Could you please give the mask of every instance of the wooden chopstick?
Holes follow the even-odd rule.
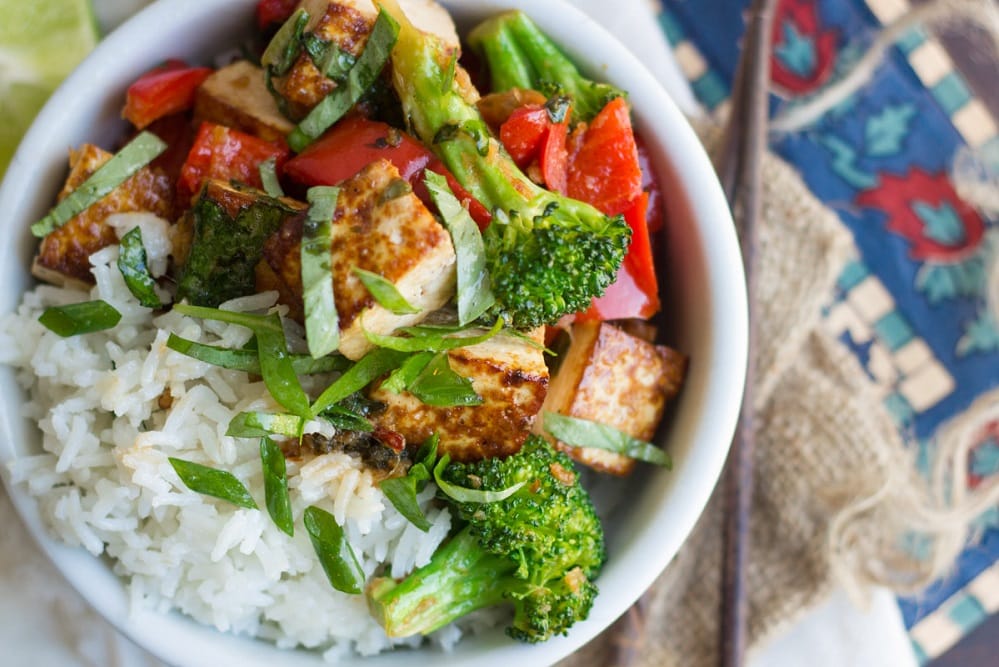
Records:
[[[757,225],[761,212],[761,164],[766,145],[769,92],[772,21],[775,0],[752,0],[743,47],[730,105],[730,114],[722,146],[715,163],[723,189],[732,209],[740,241],[747,282],[749,310],[749,353],[744,397],[738,425],[724,474],[724,545],[720,611],[719,666],[724,667],[741,667],[744,663],[747,645],[748,600],[745,573],[750,541],[750,513],[753,491],[753,460],[755,437],[753,401],[756,372],[755,358],[757,309],[755,304]]]

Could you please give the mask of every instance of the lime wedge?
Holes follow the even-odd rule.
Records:
[[[98,39],[98,32],[90,0],[46,0],[42,1],[0,0],[0,120],[0,178],[4,172],[22,136],[47,98],[63,79],[95,45]]]

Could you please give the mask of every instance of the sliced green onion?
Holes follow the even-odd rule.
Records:
[[[389,349],[378,349],[370,351],[321,393],[312,406],[312,415],[318,415],[332,405],[339,402],[354,393],[362,389],[377,378],[402,364],[406,358],[405,354]]]
[[[284,197],[284,192],[279,181],[276,170],[276,158],[270,157],[259,164],[258,168],[261,182],[266,193],[270,196],[275,198]]]
[[[186,304],[175,304],[174,310],[184,315],[236,324],[249,328],[256,335],[258,359],[260,367],[260,373],[272,397],[281,405],[294,414],[302,417],[311,416],[308,397],[305,393],[299,381],[287,349],[287,344],[280,318],[277,313],[266,315],[259,315],[229,311]]]
[[[445,454],[436,465],[433,471],[435,482],[443,493],[457,502],[466,503],[487,503],[498,502],[510,497],[526,484],[525,480],[500,491],[471,489],[453,484],[443,479],[441,474],[450,462],[450,457]]]
[[[152,276],[147,265],[147,256],[143,243],[140,227],[136,226],[120,239],[120,248],[117,266],[129,290],[139,301],[142,306],[149,308],[159,308],[163,305],[155,290],[155,281]]]
[[[301,38],[309,19],[308,11],[300,8],[288,18],[284,24],[279,28],[261,56],[261,64],[275,76],[282,76],[290,70],[301,51],[302,46]]]
[[[229,349],[204,344],[170,334],[166,344],[168,348],[203,362],[224,368],[242,371],[253,374],[261,374],[255,337],[250,340],[254,345],[254,349]],[[298,375],[310,375],[344,370],[350,365],[350,361],[341,355],[331,355],[315,359],[308,355],[290,355],[293,368]]]
[[[44,237],[96,203],[153,160],[167,148],[167,144],[150,132],[143,131],[90,175],[86,180],[61,201],[42,219],[31,225],[31,233],[37,237]]]
[[[416,352],[425,351],[440,352],[458,348],[480,344],[490,339],[499,333],[503,325],[503,320],[499,317],[491,328],[481,335],[471,336],[459,336],[453,332],[445,333],[429,332],[408,337],[390,336],[377,334],[364,330],[364,334],[369,342],[379,347],[404,352]]]
[[[260,453],[261,457],[265,492],[265,504],[272,519],[278,528],[290,536],[294,536],[294,522],[288,489],[285,458],[280,446],[269,438],[263,436],[260,441]]]
[[[593,448],[606,450],[639,460],[670,468],[672,464],[670,457],[666,452],[650,443],[635,438],[611,426],[596,422],[546,411],[543,415],[543,427],[553,437],[571,446]]]
[[[259,509],[244,485],[232,473],[185,460],[169,457],[168,460],[184,484],[192,491],[221,499],[241,507],[252,509]]]
[[[279,435],[294,438],[300,438],[306,421],[301,417],[289,414],[278,414],[258,412],[240,412],[230,422],[227,428],[226,435],[234,437],[262,437],[272,435]]]
[[[468,212],[454,196],[448,187],[446,178],[428,169],[425,173],[425,182],[428,190],[443,219],[444,224],[451,236],[456,255],[457,289],[457,305],[460,324],[464,325],[481,317],[495,302],[486,267],[485,248],[479,228]]]
[[[386,64],[397,39],[400,25],[384,10],[380,10],[363,51],[347,74],[346,79],[339,85],[316,106],[287,137],[288,143],[295,152],[300,152],[348,112],[375,82]]]
[[[322,357],[335,350],[339,344],[339,320],[334,297],[331,261],[331,242],[332,224],[339,192],[338,188],[317,186],[309,189],[307,195],[310,206],[307,220],[304,225],[300,250],[306,335],[310,352],[313,357]]]
[[[114,327],[121,320],[121,314],[113,306],[102,300],[95,300],[61,306],[55,306],[47,308],[38,319],[41,324],[50,330],[63,337],[67,337],[99,331]]]
[[[420,313],[419,308],[414,307],[403,297],[394,284],[379,274],[356,267],[352,271],[359,279],[378,304],[396,315]]]
[[[435,434],[420,448],[414,463],[410,468],[406,476],[386,479],[379,483],[379,487],[397,510],[408,520],[421,530],[427,532],[431,526],[419,505],[416,495],[425,488],[427,482],[430,478],[430,471],[433,467],[440,438]]]
[[[436,354],[432,352],[421,352],[414,354],[408,358],[383,381],[379,388],[397,394],[406,389],[416,378],[430,362]]]
[[[408,391],[425,404],[436,407],[473,406],[483,404],[483,398],[477,394],[472,385],[471,380],[457,373],[451,368],[447,352],[439,352],[407,386]]]
[[[334,589],[350,594],[361,594],[364,580],[364,573],[341,527],[330,513],[316,506],[309,506],[304,513],[304,523],[322,567]]]

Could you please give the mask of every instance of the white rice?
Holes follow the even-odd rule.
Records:
[[[260,507],[265,505],[257,441],[224,435],[231,419],[242,410],[277,410],[262,382],[251,382],[245,373],[223,370],[167,349],[169,332],[204,343],[234,347],[247,342],[250,332],[239,326],[199,321],[171,312],[154,317],[130,295],[116,267],[117,245],[91,256],[96,285],[89,293],[43,285],[26,294],[17,312],[0,319],[0,361],[13,365],[29,396],[24,413],[39,424],[44,452],[11,462],[12,477],[36,497],[51,531],[65,542],[114,559],[114,570],[126,582],[131,603],[167,612],[174,609],[223,631],[272,639],[279,647],[304,647],[321,651],[329,661],[352,651],[366,655],[419,640],[390,640],[368,613],[364,596],[339,593],[328,584],[300,518],[306,507],[315,504],[331,512],[342,525],[366,575],[382,572],[398,577],[427,562],[452,525],[448,511],[432,506],[432,484],[419,497],[433,528],[424,534],[391,507],[360,460],[339,452],[287,464],[296,529],[293,539],[279,530],[264,511],[245,509],[187,490],[167,460],[171,456],[229,470],[247,485]],[[45,307],[87,300],[103,298],[122,313],[121,322],[112,330],[63,339],[36,322]],[[166,227],[151,219],[115,220],[120,235],[138,223],[154,269],[161,273],[169,247]],[[256,310],[272,307],[275,293],[230,301],[227,309]],[[461,631],[452,625],[431,638],[446,649],[460,638]],[[160,409],[157,399],[168,390],[173,399],[170,409]],[[472,625],[496,622],[488,613]],[[301,338],[300,328],[289,327],[289,336]]]

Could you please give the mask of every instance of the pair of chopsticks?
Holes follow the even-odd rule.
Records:
[[[719,667],[739,667],[744,664],[747,643],[747,597],[745,572],[750,540],[750,513],[753,490],[753,459],[755,432],[753,403],[756,372],[755,358],[757,309],[755,304],[757,225],[761,212],[761,164],[767,141],[767,132],[772,25],[775,0],[753,0],[748,13],[748,21],[734,88],[730,101],[730,113],[721,149],[714,164],[733,214],[740,241],[747,282],[749,310],[749,352],[745,390],[740,418],[723,477],[724,543],[720,616]]]

